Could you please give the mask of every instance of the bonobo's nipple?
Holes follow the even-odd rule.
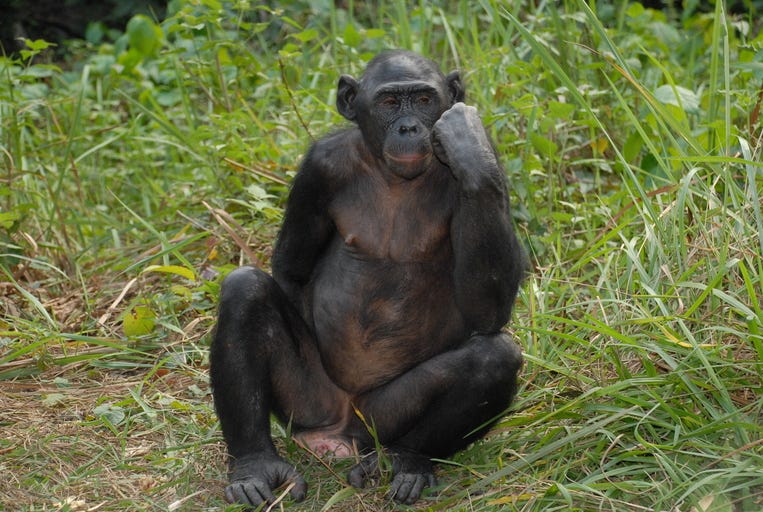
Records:
[[[351,246],[355,245],[356,240],[357,236],[351,233],[346,236],[344,241],[347,246]]]

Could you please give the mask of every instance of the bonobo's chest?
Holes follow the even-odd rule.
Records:
[[[330,205],[329,212],[336,226],[338,235],[344,241],[345,247],[361,256],[404,263],[430,261],[441,252],[444,244],[449,243],[453,200],[450,196],[452,179],[446,169],[435,169],[443,175],[436,175],[434,169],[430,174],[414,180],[391,184],[373,176],[363,175],[339,192]]]

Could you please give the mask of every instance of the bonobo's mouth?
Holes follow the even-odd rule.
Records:
[[[414,164],[423,161],[430,155],[426,154],[415,154],[397,155],[393,156],[388,153],[385,153],[385,157],[390,160],[396,163],[407,165]]]
[[[413,153],[392,155],[385,151],[384,155],[387,165],[391,172],[405,179],[410,180],[419,176],[430,166],[432,153]]]

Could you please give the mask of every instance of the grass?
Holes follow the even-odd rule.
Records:
[[[335,82],[341,73],[359,74],[367,58],[387,46],[412,48],[465,73],[469,103],[477,105],[494,136],[510,178],[517,227],[534,261],[510,327],[526,352],[523,386],[512,413],[501,420],[489,437],[439,465],[439,484],[417,506],[433,510],[755,511],[763,507],[763,289],[762,136],[760,114],[763,52],[758,11],[730,16],[719,1],[712,12],[685,11],[671,16],[630,3],[460,1],[437,3],[346,3],[345,9],[294,0],[274,9],[249,3],[174,2],[161,26],[142,18],[108,40],[74,42],[56,59],[43,42],[31,42],[25,55],[0,60],[0,466],[0,510],[190,510],[223,509],[224,451],[207,384],[207,353],[220,276],[243,262],[267,263],[291,178],[309,142],[341,122],[333,107]],[[281,450],[299,467],[312,486],[305,504],[281,501],[277,507],[300,510],[381,510],[394,508],[379,489],[353,490],[343,480],[350,461],[321,461],[297,447],[282,427],[273,425]]]

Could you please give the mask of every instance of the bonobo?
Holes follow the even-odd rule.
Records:
[[[359,488],[378,473],[379,457],[373,450],[378,439],[392,465],[391,497],[400,502],[412,504],[435,481],[431,457],[446,457],[482,436],[509,405],[515,393],[522,356],[519,347],[500,329],[508,322],[526,262],[512,226],[506,178],[475,108],[464,105],[464,88],[457,72],[444,76],[435,63],[409,51],[387,51],[370,61],[360,81],[345,75],[338,80],[337,110],[355,125],[317,141],[308,152],[294,181],[272,259],[272,276],[252,266],[235,269],[223,281],[217,327],[211,350],[211,378],[215,404],[230,457],[230,483],[224,492],[228,500],[256,506],[274,500],[274,489],[292,483],[291,494],[298,501],[305,497],[307,485],[297,470],[278,455],[270,436],[270,414],[289,424],[298,442],[317,453],[360,457],[348,475],[349,483]]]

